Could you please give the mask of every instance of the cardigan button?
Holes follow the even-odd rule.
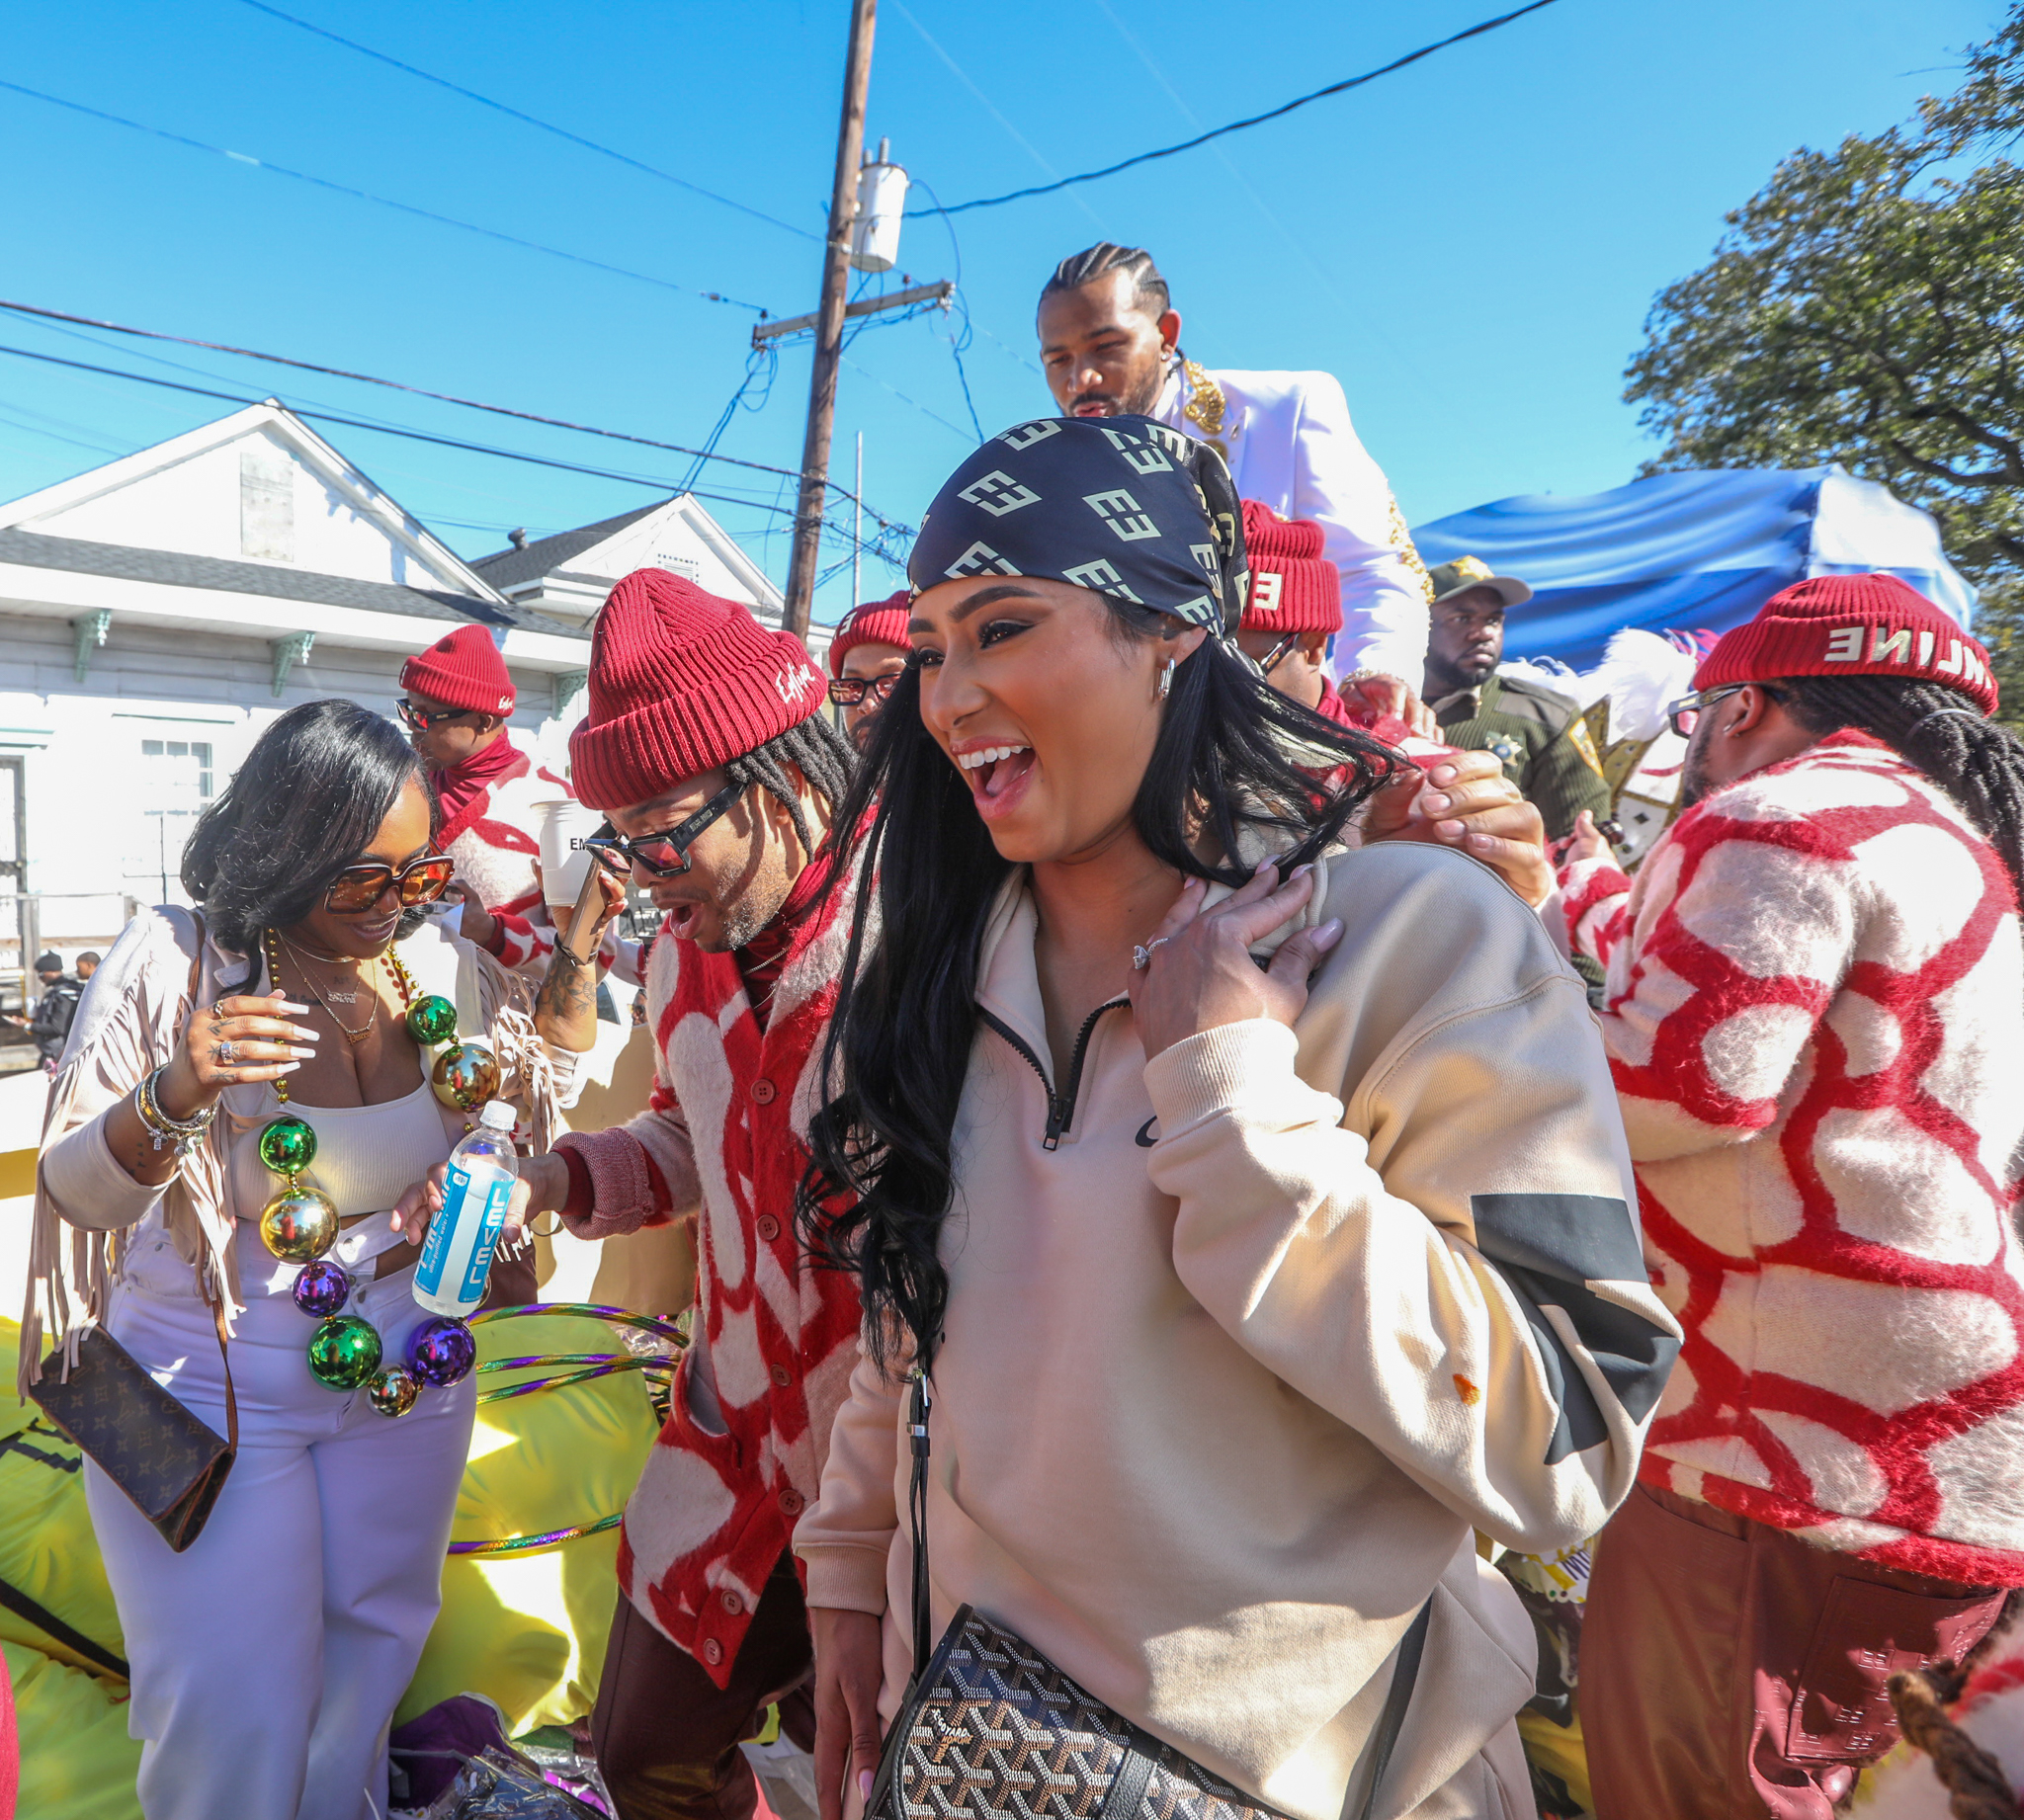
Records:
[[[779,1504],[783,1512],[792,1517],[799,1516],[804,1508],[805,1500],[798,1491],[790,1488],[780,1493]]]
[[[720,1602],[724,1611],[734,1616],[742,1613],[745,1605],[739,1594],[734,1591],[726,1590],[720,1595]]]
[[[769,1214],[759,1216],[755,1224],[757,1236],[763,1241],[770,1243],[778,1239],[781,1232],[781,1224],[777,1217]]]
[[[722,1644],[718,1639],[712,1637],[705,1640],[702,1653],[706,1662],[712,1666],[719,1666],[722,1662],[724,1653]]]
[[[794,1376],[785,1365],[775,1364],[770,1368],[771,1379],[777,1387],[786,1388],[790,1386]]]
[[[761,1105],[769,1105],[775,1100],[777,1091],[775,1085],[769,1080],[763,1077],[754,1081],[750,1090],[753,1101]]]

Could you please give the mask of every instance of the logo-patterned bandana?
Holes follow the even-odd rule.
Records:
[[[909,580],[916,595],[947,580],[997,574],[1057,580],[1169,614],[1223,636],[1232,633],[1241,617],[1249,586],[1239,502],[1225,462],[1212,447],[1147,418],[1130,415],[1110,418],[1044,418],[1020,425],[987,441],[945,482],[923,522],[909,561]]]

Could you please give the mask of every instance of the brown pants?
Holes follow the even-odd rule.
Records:
[[[1578,1697],[1597,1820],[1827,1820],[1861,1769],[1889,1752],[1898,1735],[1885,1687],[1891,1674],[1970,1650],[2000,1616],[2006,1595],[1871,1564],[1719,1509],[1640,1484],[1599,1537],[1582,1629]]]
[[[807,1688],[813,1656],[806,1613],[792,1555],[784,1553],[765,1586],[724,1690],[719,1690],[696,1659],[664,1636],[620,1593],[592,1722],[592,1740],[600,1771],[622,1820],[752,1820],[759,1796],[755,1777],[737,1746],[761,1730],[768,1705],[781,1703],[783,1728],[796,1743],[813,1748],[813,1707]]]

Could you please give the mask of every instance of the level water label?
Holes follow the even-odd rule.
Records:
[[[469,1302],[482,1299],[489,1269],[505,1218],[513,1185],[511,1178],[495,1180],[486,1195],[481,1220],[459,1296],[459,1301]]]

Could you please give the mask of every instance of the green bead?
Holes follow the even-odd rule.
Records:
[[[318,1381],[335,1390],[351,1391],[365,1384],[379,1369],[381,1358],[381,1342],[376,1329],[365,1319],[351,1315],[336,1315],[320,1322],[308,1346],[308,1366]]]
[[[313,1164],[317,1151],[317,1140],[314,1128],[296,1116],[285,1115],[266,1125],[258,1140],[258,1150],[261,1161],[271,1171],[286,1175],[294,1175],[307,1169]]]
[[[439,995],[433,995],[419,1000],[408,1009],[405,1022],[409,1033],[420,1045],[430,1046],[454,1040],[457,1034],[457,1011],[453,1002]]]

